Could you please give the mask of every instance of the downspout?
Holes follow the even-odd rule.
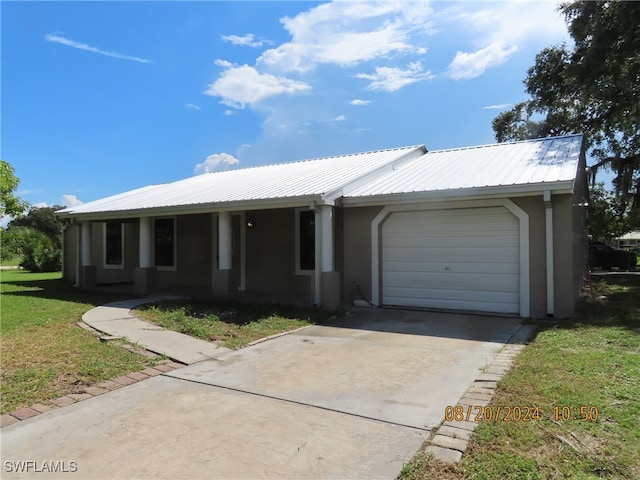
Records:
[[[551,192],[547,190],[543,193],[543,198],[545,209],[545,243],[546,265],[546,288],[547,310],[547,317],[553,317],[555,308],[554,303],[554,266],[553,223],[553,211],[551,197]]]

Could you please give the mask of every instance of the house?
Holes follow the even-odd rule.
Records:
[[[423,145],[203,174],[168,184],[150,186],[58,211],[57,215],[65,221],[63,277],[86,289],[112,284],[131,284],[138,295],[164,291],[289,303],[328,308],[366,302],[374,305],[505,313],[524,317],[571,316],[580,291],[587,256],[585,228],[586,187],[584,146],[581,134],[542,139],[429,152]]]
[[[631,249],[635,249],[640,247],[640,231],[633,231],[615,239],[615,244],[617,248],[630,250]]]

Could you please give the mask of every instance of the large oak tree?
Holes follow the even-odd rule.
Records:
[[[640,210],[640,2],[626,1],[581,1],[561,4],[559,8],[565,17],[574,45],[562,45],[546,48],[536,56],[535,63],[528,71],[524,84],[530,99],[497,116],[492,123],[498,142],[581,132],[586,134],[590,155],[596,162],[590,167],[594,175],[601,168],[607,168],[615,172],[614,185],[622,211]]]

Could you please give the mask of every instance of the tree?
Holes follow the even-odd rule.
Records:
[[[19,216],[24,210],[27,205],[14,194],[18,186],[20,180],[15,175],[15,171],[12,165],[3,160],[0,160],[0,216],[8,215],[11,216]]]
[[[499,115],[492,121],[498,142],[579,132],[585,133],[590,155],[596,160],[591,169],[593,176],[601,168],[611,169],[615,174],[614,184],[617,201],[623,211],[640,208],[640,32],[640,2],[613,1],[588,1],[581,0],[562,4],[559,9],[564,15],[574,44],[571,48],[566,45],[548,47],[537,55],[533,66],[529,69],[524,83],[530,99]]]
[[[631,230],[630,225],[630,220],[624,211],[620,211],[620,204],[616,200],[615,196],[605,189],[604,184],[600,183],[592,188],[590,192],[589,207],[587,226],[588,232],[594,241],[609,243]]]
[[[63,223],[54,216],[54,212],[64,207],[56,206],[50,207],[32,207],[26,214],[11,221],[6,231],[2,233],[3,250],[7,249],[2,255],[8,257],[19,255],[21,259],[20,265],[25,269],[35,272],[56,271],[60,269],[62,256],[61,247],[62,242],[61,235]]]
[[[61,248],[61,230],[63,226],[63,222],[54,216],[54,212],[65,207],[55,205],[51,207],[33,207],[24,215],[11,221],[9,225],[9,229],[17,227],[28,227],[40,231],[48,237],[55,248]]]

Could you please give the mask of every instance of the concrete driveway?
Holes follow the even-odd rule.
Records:
[[[160,376],[2,428],[3,478],[383,478],[394,479],[406,461],[418,450],[430,429],[442,421],[446,405],[453,405],[520,326],[517,319],[391,310],[362,310],[341,319],[335,326],[314,326]],[[7,471],[6,462],[19,460],[76,462],[78,472],[21,474]]]

